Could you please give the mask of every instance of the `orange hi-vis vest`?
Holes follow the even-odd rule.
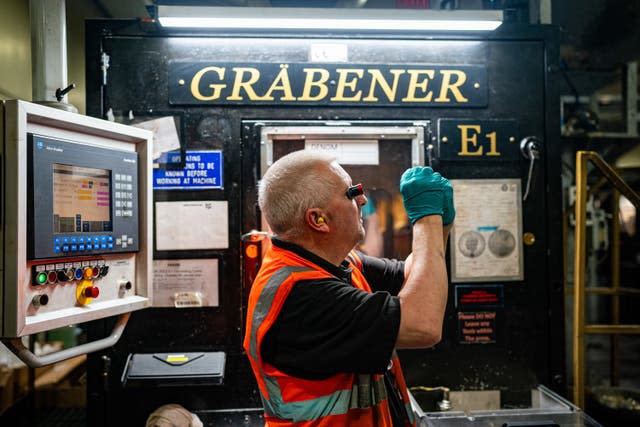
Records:
[[[339,426],[365,427],[393,426],[383,375],[373,374],[340,373],[321,380],[308,380],[286,374],[262,359],[261,348],[264,337],[276,320],[288,296],[296,282],[304,280],[324,279],[334,277],[319,266],[288,250],[272,245],[265,255],[259,272],[252,286],[248,302],[247,323],[244,346],[258,384],[265,412],[266,426],[274,427],[287,426],[312,427]],[[406,385],[398,359],[394,352],[391,371],[407,412],[407,426],[415,426],[414,416],[410,406]],[[371,290],[360,270],[362,266],[356,254],[351,253],[352,285],[367,292]]]

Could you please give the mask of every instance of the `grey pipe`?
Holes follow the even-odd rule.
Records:
[[[61,98],[60,103],[56,98],[56,90],[67,88],[67,56],[66,23],[65,0],[30,0],[31,45],[32,55],[32,101],[38,103],[60,108],[70,111],[77,112],[76,108],[68,104],[66,95]]]

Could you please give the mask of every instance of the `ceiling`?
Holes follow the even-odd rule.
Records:
[[[563,59],[573,68],[601,70],[614,68],[625,62],[636,60],[640,54],[640,0],[550,0],[552,5],[552,23],[561,27]],[[293,7],[302,4],[308,7],[395,8],[397,3],[401,0],[206,0],[163,0],[163,3],[216,5],[220,6]],[[517,11],[517,19],[528,20],[529,7],[535,7],[545,0],[430,0],[431,8],[448,7],[456,7],[462,9],[474,9],[486,7],[502,7]],[[149,16],[146,7],[152,4],[154,0],[90,0],[107,18],[132,18]]]

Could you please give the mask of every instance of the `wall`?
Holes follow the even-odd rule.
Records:
[[[18,98],[31,100],[31,61],[30,30],[28,1],[22,0],[4,0],[0,10],[0,98],[7,99],[13,99]]]
[[[31,51],[31,40],[29,10],[29,2],[25,0],[4,0],[0,10],[0,99],[17,99],[32,100]],[[84,19],[90,17],[104,17],[88,0],[66,0],[67,32],[68,84],[75,83],[77,88],[68,94],[68,102],[77,107],[80,113],[84,114],[86,110],[85,86]]]

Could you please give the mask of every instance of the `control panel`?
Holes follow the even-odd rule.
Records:
[[[138,153],[84,145],[80,143],[50,138],[34,134],[28,134],[28,160],[30,197],[28,208],[30,237],[28,251],[29,258],[34,259],[103,253],[129,252],[138,250],[138,186],[137,171]]]
[[[0,122],[4,143],[2,149],[2,270],[0,314],[3,338],[14,338],[69,325],[116,315],[122,316],[150,305],[152,284],[151,181],[152,132],[21,101],[7,101],[1,104],[3,118]]]

